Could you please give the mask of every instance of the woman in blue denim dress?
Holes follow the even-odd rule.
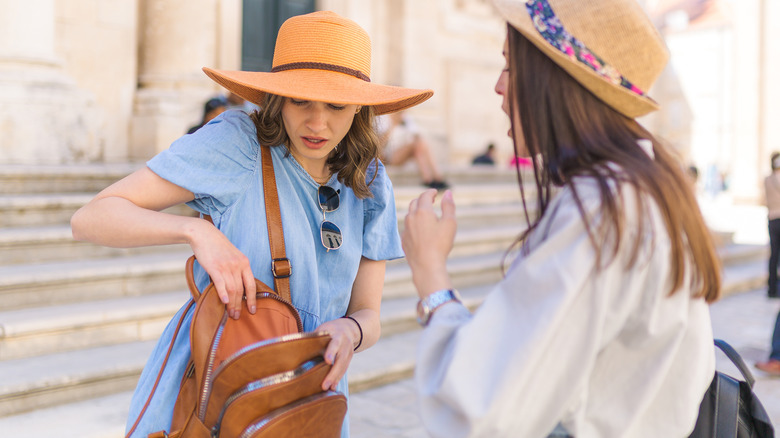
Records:
[[[271,73],[203,70],[216,82],[261,108],[251,115],[239,110],[228,110],[191,135],[186,135],[148,162],[146,166],[102,191],[72,217],[73,237],[109,246],[120,247],[188,243],[196,256],[195,281],[202,290],[212,280],[231,317],[241,318],[242,298],[246,297],[248,312],[254,313],[255,279],[273,285],[262,181],[261,148],[270,147],[274,167],[287,253],[292,265],[291,290],[293,303],[301,315],[304,331],[326,331],[333,337],[325,352],[325,361],[333,365],[321,387],[347,393],[346,371],[354,351],[361,351],[375,344],[380,334],[379,312],[386,260],[402,257],[392,186],[378,155],[378,141],[373,128],[374,116],[408,108],[429,98],[433,92],[370,83],[370,41],[362,27],[329,11],[290,18],[280,29]],[[186,314],[161,380],[139,424],[132,428],[151,391],[185,304],[164,331],[141,376],[130,406],[128,429],[133,437],[169,429],[182,374],[190,357],[189,326],[192,311]],[[161,210],[182,203],[212,218],[213,224],[200,218],[165,214]],[[348,423],[345,419],[342,436],[348,436]]]

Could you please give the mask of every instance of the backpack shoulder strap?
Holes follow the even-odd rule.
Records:
[[[262,171],[266,217],[272,262],[272,271],[274,278],[275,289],[278,295],[292,304],[289,280],[292,269],[291,262],[286,256],[282,222],[277,188],[270,147],[261,145]]]
[[[719,339],[715,339],[714,342],[717,347],[725,354],[738,369],[743,376],[746,382],[751,389],[753,388],[755,380],[751,372],[741,357],[732,346],[723,340]]]
[[[275,292],[287,302],[292,303],[289,279],[291,275],[292,268],[290,260],[286,256],[283,229],[272,157],[269,146],[261,146],[261,155],[265,209],[272,264],[271,268],[274,279]],[[186,271],[188,286],[193,297],[196,301],[200,294],[192,279],[193,256],[188,262]],[[213,224],[213,221],[209,215],[203,215],[203,218]]]
[[[142,409],[133,425],[126,434],[126,438],[130,437],[136,429],[148,407],[159,384],[164,371],[181,327],[185,317],[191,307],[195,304],[195,300],[190,300],[185,310],[183,311],[175,329],[164,360],[158,373],[156,380]]]

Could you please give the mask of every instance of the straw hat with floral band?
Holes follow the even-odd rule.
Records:
[[[271,72],[221,71],[208,68],[203,69],[208,76],[222,86],[249,101],[261,106],[265,92],[298,99],[341,104],[353,104],[373,106],[376,115],[399,111],[421,103],[433,95],[432,90],[421,90],[390,86],[373,83],[370,78],[371,56],[371,43],[368,35],[357,23],[329,11],[321,11],[293,17],[284,22],[279,31],[276,43]]]
[[[491,0],[497,10],[508,23],[594,95],[619,112],[631,118],[639,117],[659,108],[658,104],[646,94],[665,66],[669,55],[663,40],[636,0]]]

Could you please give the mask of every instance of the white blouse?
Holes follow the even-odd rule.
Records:
[[[670,296],[670,241],[656,204],[647,196],[644,212],[637,212],[636,191],[624,186],[622,204],[626,219],[623,238],[616,260],[600,270],[595,269],[595,254],[569,187],[556,196],[542,222],[529,239],[530,253],[520,255],[474,315],[461,305],[449,302],[437,310],[421,338],[415,375],[423,422],[432,437],[546,437],[559,422],[576,438],[642,437],[655,438],[687,437],[695,424],[701,400],[713,377],[715,360],[709,311],[704,299],[693,299],[687,276],[682,288]],[[601,199],[593,179],[581,178],[574,183],[587,213],[597,221]],[[642,238],[638,261],[629,270],[625,270],[636,238]],[[603,258],[609,260],[612,244],[604,244]],[[641,236],[638,223],[640,215],[646,220]]]

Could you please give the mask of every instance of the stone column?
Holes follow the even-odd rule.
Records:
[[[212,82],[200,69],[205,66],[216,66],[217,44],[218,0],[142,0],[140,4],[141,26],[140,31],[139,88],[137,92],[133,118],[130,148],[131,158],[146,159],[167,148],[170,143],[185,133],[188,127],[197,123],[201,119],[203,102],[211,96],[224,91],[215,87]]]
[[[0,163],[47,164],[94,160],[100,156],[100,150],[94,135],[93,119],[90,115],[93,107],[93,100],[88,93],[78,89],[71,78],[64,73],[61,62],[55,55],[55,0],[0,0],[0,71]]]

